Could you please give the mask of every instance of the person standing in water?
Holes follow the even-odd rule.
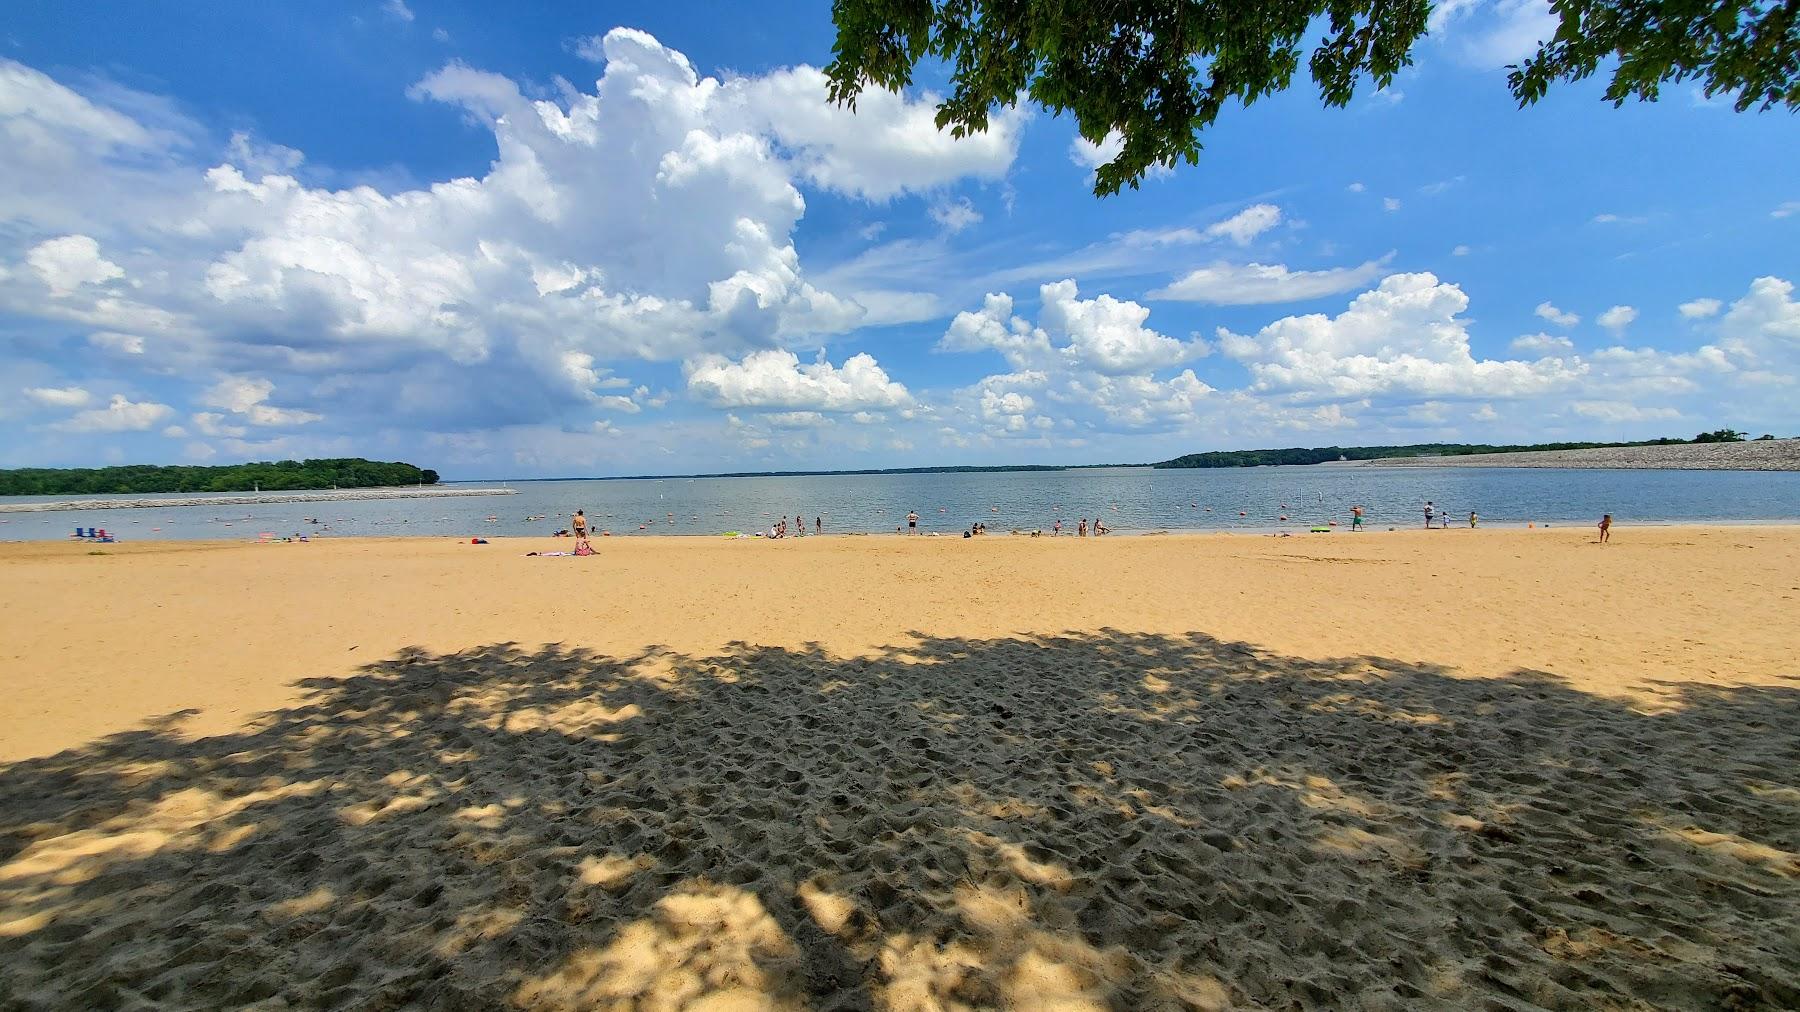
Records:
[[[1084,517],[1080,519],[1078,526],[1078,537],[1086,538],[1087,534],[1087,519]]]
[[[579,509],[573,514],[572,521],[572,532],[574,536],[579,539],[586,538],[588,531],[588,524],[583,511]]]
[[[1427,501],[1424,506],[1424,520],[1426,529],[1431,529],[1435,511],[1434,503],[1431,501]]]
[[[1364,521],[1364,508],[1360,505],[1355,505],[1352,510],[1352,523],[1351,528],[1352,532],[1357,532],[1362,530]]]
[[[908,534],[917,535],[918,522],[919,518],[917,512],[908,510],[907,518]]]
[[[1469,515],[1469,525],[1470,529],[1476,529],[1478,522],[1478,515],[1475,511],[1471,511]]]
[[[815,534],[822,535],[822,516],[815,516]]]

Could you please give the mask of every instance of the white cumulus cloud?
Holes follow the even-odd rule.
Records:
[[[685,365],[689,392],[698,400],[718,407],[845,412],[903,407],[913,399],[904,385],[892,380],[871,355],[864,353],[851,356],[840,367],[823,360],[804,365],[792,351],[772,349],[751,353],[738,362],[721,355],[700,356]]]
[[[267,379],[238,376],[224,378],[199,397],[199,402],[210,407],[216,407],[243,417],[249,424],[266,427],[294,426],[319,421],[323,416],[309,411],[279,408],[264,403],[273,393],[275,385]]]
[[[983,217],[966,197],[955,201],[942,201],[932,204],[929,210],[930,217],[947,232],[956,233],[982,221]]]
[[[59,388],[28,388],[22,391],[25,397],[43,406],[68,409],[85,405],[89,400],[91,395],[86,389],[74,386]]]
[[[107,406],[80,412],[53,427],[63,431],[74,432],[112,432],[143,431],[154,427],[173,414],[173,409],[167,405],[153,402],[134,402],[122,395],[114,395]]]
[[[1511,350],[1517,353],[1536,355],[1541,357],[1566,355],[1573,352],[1575,346],[1568,338],[1544,333],[1519,336],[1510,343]]]
[[[26,260],[54,297],[67,297],[84,285],[94,285],[124,277],[123,268],[101,256],[98,241],[86,235],[68,235],[45,241],[35,246],[27,253]]]
[[[1544,301],[1537,305],[1534,311],[1535,315],[1559,327],[1572,327],[1579,323],[1581,319],[1578,315],[1561,310],[1548,301]]]
[[[1620,332],[1636,319],[1638,314],[1636,309],[1630,306],[1622,305],[1615,305],[1597,316],[1596,321],[1602,327],[1615,332]]]
[[[1683,318],[1692,319],[1703,319],[1715,316],[1721,311],[1723,304],[1720,300],[1712,298],[1701,298],[1680,304],[1678,311]]]
[[[1265,326],[1256,335],[1240,335],[1220,328],[1220,348],[1249,368],[1258,390],[1296,392],[1329,397],[1365,397],[1378,394],[1408,394],[1422,396],[1516,396],[1544,392],[1570,383],[1582,368],[1551,358],[1533,362],[1478,359],[1472,355],[1465,323],[1461,318],[1469,303],[1461,289],[1428,273],[1390,275],[1375,289],[1359,295],[1336,317],[1314,314],[1287,317]]]
[[[1285,265],[1252,263],[1239,265],[1221,261],[1195,270],[1166,286],[1148,293],[1148,298],[1230,305],[1269,304],[1304,300],[1342,293],[1365,286],[1380,276],[1389,258],[1385,257],[1356,266],[1318,270],[1291,270]]]
[[[981,310],[958,313],[938,345],[944,351],[973,351],[989,347],[1003,354],[1015,369],[1056,371],[1064,368],[1106,375],[1146,372],[1206,355],[1210,349],[1204,341],[1182,341],[1146,327],[1149,308],[1105,294],[1081,300],[1075,280],[1067,279],[1040,287],[1041,308],[1038,326],[1013,315],[1013,299],[1005,293],[988,293]]]
[[[1207,227],[1204,234],[1210,238],[1227,238],[1239,245],[1246,245],[1260,235],[1278,225],[1282,219],[1282,212],[1278,206],[1265,203],[1259,203]]]
[[[325,413],[448,421],[478,427],[553,421],[592,406],[608,362],[742,355],[930,312],[929,295],[872,291],[870,306],[813,285],[792,242],[808,185],[878,202],[901,193],[933,194],[962,179],[1000,180],[1012,165],[1027,113],[999,112],[990,131],[959,141],[934,126],[936,97],[869,90],[854,113],[826,102],[823,73],[803,66],[723,79],[698,74],[686,57],[639,30],[617,29],[581,47],[605,66],[589,91],[570,86],[543,98],[505,77],[453,62],[420,80],[411,97],[452,106],[489,133],[493,161],[480,173],[412,188],[315,187],[296,175],[302,153],[240,135],[209,149],[198,129],[182,142],[37,71],[0,60],[0,219],[36,246],[0,250],[0,261],[28,264],[0,276],[0,310],[51,329],[79,329],[97,349],[145,358],[144,368],[186,376],[252,375],[335,402],[281,408],[263,402],[235,415],[253,425],[301,424]]]

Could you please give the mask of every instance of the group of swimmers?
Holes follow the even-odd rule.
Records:
[[[1098,514],[1091,523],[1093,535],[1097,537],[1106,534],[1111,533],[1112,529],[1105,524]],[[1077,537],[1089,537],[1090,522],[1087,517],[1082,517],[1077,524]],[[1052,536],[1060,536],[1064,529],[1062,520],[1058,518],[1053,522],[1052,531]]]
[[[556,536],[572,535],[576,540],[576,555],[592,554],[593,550],[588,543],[588,522],[583,510],[577,509],[572,516],[570,529],[556,532]],[[769,528],[766,538],[805,537],[806,525],[803,516],[795,515],[791,529],[785,516]],[[1425,529],[1449,529],[1450,514],[1428,500],[1423,507]],[[1351,509],[1351,532],[1361,532],[1365,526],[1365,508],[1359,504]],[[1600,543],[1609,542],[1613,516],[1609,513],[1603,516],[1598,525]],[[1097,537],[1112,532],[1098,513],[1091,521],[1092,534]],[[919,534],[919,516],[916,511],[909,511],[906,517],[906,534]],[[977,522],[962,533],[965,538],[987,535],[986,523]],[[1076,536],[1086,538],[1090,533],[1090,520],[1083,516],[1077,524]],[[1052,536],[1061,536],[1065,525],[1060,517],[1052,525]],[[816,516],[813,525],[815,535],[823,535],[823,516]],[[1479,515],[1472,510],[1467,517],[1470,530],[1478,527]]]
[[[789,536],[802,537],[806,535],[806,526],[803,517],[797,515],[793,520],[793,525],[790,529],[786,516],[783,517],[770,527],[766,537],[770,539],[784,538]],[[814,527],[814,535],[823,535],[823,525],[822,516],[815,516]]]

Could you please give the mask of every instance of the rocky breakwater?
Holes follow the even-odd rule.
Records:
[[[1361,462],[1364,466],[1389,467],[1458,467],[1742,470],[1800,471],[1800,438],[1720,443],[1663,445],[1423,457],[1382,458]]]
[[[217,495],[174,498],[126,498],[17,503],[0,503],[0,513],[14,513],[79,510],[268,504],[299,502],[323,502],[473,496],[512,495],[517,491],[506,488],[445,488],[420,486],[413,487]]]

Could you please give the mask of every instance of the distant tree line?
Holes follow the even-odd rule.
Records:
[[[380,462],[357,458],[332,458],[204,466],[131,465],[86,469],[26,468],[0,471],[0,495],[109,495],[178,492],[214,492],[283,491],[381,487],[438,483],[438,472],[402,462]]]
[[[1563,442],[1512,445],[1435,443],[1384,446],[1295,448],[1207,452],[1190,454],[1150,465],[1156,468],[1211,468],[1314,464],[1335,461],[1403,457],[1472,455],[1501,453],[1744,441],[1746,435],[1730,428],[1700,434],[1692,439],[1666,437],[1636,442]],[[1773,439],[1766,435],[1760,439]]]

